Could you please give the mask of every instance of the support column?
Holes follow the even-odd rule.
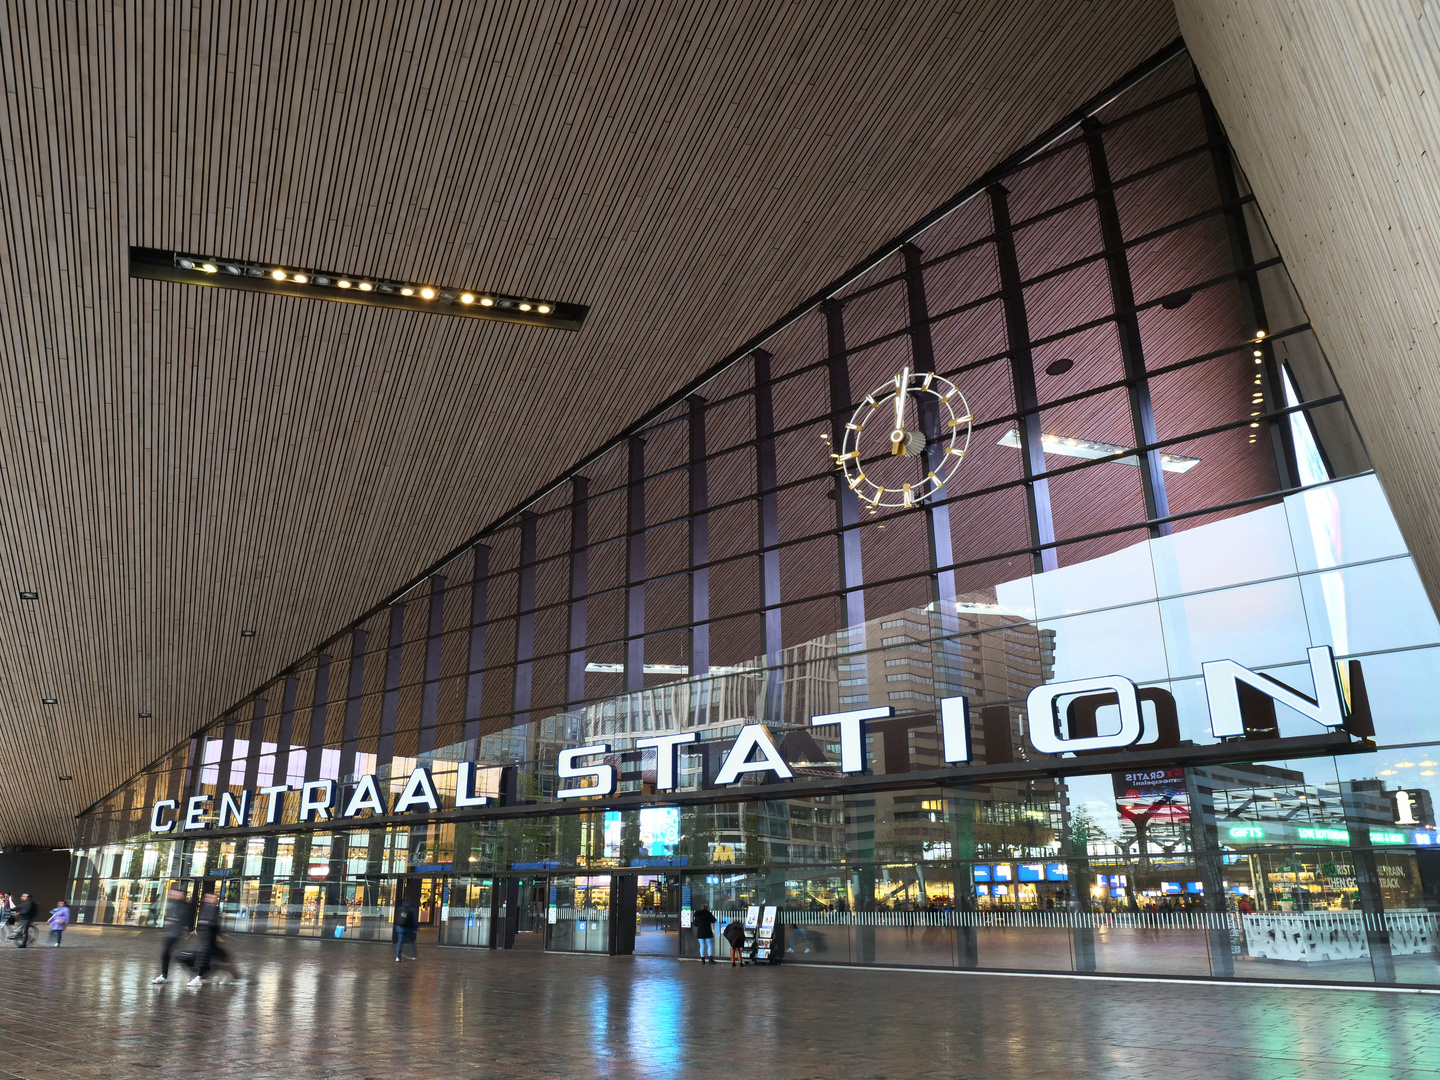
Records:
[[[267,698],[257,698],[254,703],[248,744],[244,781],[244,788],[252,791],[256,788],[259,762],[262,753],[264,729],[264,720],[267,708]]]
[[[483,703],[483,681],[485,658],[489,555],[491,550],[484,544],[476,544],[473,550],[474,556],[471,591],[470,634],[467,670],[466,704],[464,738],[467,744],[467,755],[475,757],[479,756],[480,725]]]
[[[215,806],[218,813],[219,799],[220,793],[230,788],[230,775],[233,756],[233,747],[238,723],[233,713],[226,717],[222,731],[220,760],[217,766],[217,777],[215,787]]]
[[[1156,537],[1172,534],[1171,523],[1157,521],[1169,515],[1160,450],[1153,448],[1157,435],[1125,242],[1112,186],[1101,123],[1091,115],[1082,122],[1088,151],[1096,206],[1100,223],[1123,366],[1127,383],[1135,446],[1152,447],[1139,456],[1141,477],[1150,535]]]
[[[1196,87],[1211,147],[1211,160],[1224,213],[1234,267],[1237,272],[1246,334],[1253,336],[1258,331],[1270,331],[1257,273],[1249,269],[1254,265],[1253,251],[1227,139],[1204,85]],[[1297,486],[1299,474],[1288,415],[1267,421],[1280,487],[1285,490]],[[1266,337],[1251,349],[1260,351],[1264,411],[1269,412],[1286,405],[1283,378],[1270,341]]]
[[[406,605],[398,603],[390,608],[387,632],[386,658],[380,732],[377,748],[376,770],[377,774],[388,766],[393,766],[395,737],[398,720],[399,690],[402,668],[402,658]]]
[[[764,625],[765,673],[765,705],[763,722],[784,724],[784,697],[785,673],[782,667],[781,601],[777,480],[774,435],[775,430],[771,381],[771,354],[761,348],[753,352],[757,467],[758,534],[761,564],[761,589]]]
[[[516,631],[516,663],[514,671],[514,690],[511,729],[526,737],[527,761],[530,746],[528,729],[532,696],[536,594],[536,515],[526,510],[520,517],[520,560]]]
[[[332,659],[329,654],[321,654],[317,659],[316,679],[312,704],[310,729],[306,750],[305,781],[311,781],[321,778],[321,768],[325,738],[330,674]]]
[[[1354,789],[1353,782],[1343,781],[1341,785],[1341,800],[1349,835],[1356,885],[1371,959],[1374,982],[1381,985],[1394,984],[1397,979],[1375,852],[1370,839],[1370,829],[1377,825],[1389,827],[1390,821],[1372,821],[1372,813],[1366,805],[1372,794]]]
[[[840,586],[844,597],[844,624],[848,631],[846,651],[863,651],[865,647],[864,632],[865,621],[864,582],[860,529],[854,528],[860,522],[859,498],[846,482],[843,471],[837,468],[834,476]],[[848,370],[842,301],[831,299],[822,304],[827,330],[827,359],[831,420],[831,443],[837,453],[844,443],[845,426],[853,405]]]
[[[298,690],[298,678],[293,674],[286,677],[283,689],[280,719],[276,740],[275,761],[271,784],[276,785],[288,783],[290,750],[293,740],[293,724],[295,704]]]
[[[356,772],[355,763],[358,745],[363,700],[364,668],[367,633],[362,630],[354,630],[352,634],[350,663],[348,669],[345,715],[339,774],[340,781]]]
[[[1202,905],[1204,911],[1218,923],[1227,919],[1223,872],[1223,855],[1218,833],[1213,787],[1201,783],[1196,769],[1186,768],[1185,775],[1190,813],[1192,853],[1203,888]],[[1209,926],[1207,932],[1212,976],[1233,978],[1235,965],[1229,926]]]
[[[431,575],[428,602],[428,615],[421,718],[417,744],[417,755],[431,754],[435,749],[442,663],[446,577]]]
[[[626,604],[627,610],[625,676],[625,688],[628,695],[638,693],[644,688],[645,578],[645,540],[644,439],[631,437],[628,444],[627,529],[627,583]]]
[[[955,574],[949,567],[953,564],[949,506],[943,503],[949,494],[942,488],[930,497],[925,504],[929,552],[932,572],[932,593],[939,615],[948,620],[942,628],[952,633],[958,630],[958,623],[952,627],[948,623],[955,620]],[[935,366],[923,272],[923,252],[916,245],[907,243],[902,249],[905,260],[913,370],[918,373],[935,372]],[[921,479],[932,472],[939,476],[945,467],[945,452],[949,433],[942,428],[939,406],[929,394],[916,396],[921,430],[927,440],[921,466]]]
[[[568,664],[566,701],[569,709],[583,711],[581,704],[585,698],[585,679],[589,586],[588,563],[588,505],[589,479],[584,477],[575,477],[572,481],[571,520],[571,569],[569,603]]]
[[[988,188],[990,199],[1017,414],[1017,424],[1027,496],[1027,505],[1036,573],[1058,568],[1058,556],[1053,544],[1055,539],[1044,452],[1027,312],[1008,205],[1008,191],[999,183]]]
[[[709,633],[709,535],[707,445],[705,426],[706,400],[698,395],[688,397],[689,471],[688,511],[690,548],[690,677],[693,693],[692,723],[699,725],[707,720],[711,693]]]

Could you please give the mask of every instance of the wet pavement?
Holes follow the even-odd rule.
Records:
[[[741,1077],[751,1080],[982,1078],[986,1080],[1128,1078],[1271,1080],[1440,1076],[1440,997],[1428,994],[782,966],[740,969],[653,957],[615,958],[421,948],[419,961],[396,964],[387,945],[240,936],[230,938],[244,981],[188,988],[179,968],[165,985],[153,986],[162,939],[155,931],[76,929],[67,933],[63,948],[0,949],[0,981],[9,1007],[0,1031],[0,1078],[142,1077],[408,1079],[412,1078]]]

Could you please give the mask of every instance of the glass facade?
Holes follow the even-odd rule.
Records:
[[[216,882],[236,930],[389,941],[394,904],[411,895],[433,941],[459,946],[697,955],[688,915],[704,900],[727,922],[755,903],[779,905],[787,961],[1440,984],[1440,857],[1429,781],[1440,768],[1432,710],[1440,630],[1325,358],[1187,59],[1180,57],[1126,88],[1069,132],[1003,168],[837,291],[496,526],[411,593],[353,626],[103,800],[79,820],[74,874],[77,922],[154,926],[170,883]],[[847,435],[910,374],[953,382],[970,411],[946,429],[941,410],[916,403],[914,430],[846,471]],[[1105,740],[1127,723],[1121,696],[1072,691],[1047,740],[1028,703],[1038,687],[1117,676],[1137,685],[1142,737],[1119,749],[1055,749],[1055,738]],[[1205,664],[1227,660],[1277,682],[1238,690],[1244,731],[1218,735]],[[1320,703],[1328,663],[1352,717],[1340,733],[1265,695],[1278,683]],[[748,732],[782,769],[754,770],[721,787],[732,746]],[[863,730],[812,718],[873,710]],[[907,495],[933,474],[945,483],[923,502]],[[690,737],[659,753],[643,739]]]

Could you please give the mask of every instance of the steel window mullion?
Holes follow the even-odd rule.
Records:
[[[688,400],[689,440],[688,517],[689,521],[690,649],[689,669],[692,678],[707,675],[710,667],[709,656],[709,504],[705,420],[707,401],[702,397],[693,394]],[[708,681],[697,685],[692,722],[703,724],[709,712]]]
[[[1009,227],[1008,191],[996,183],[989,189],[998,263],[1002,287],[1014,396],[1019,419],[1018,428],[1032,547],[1036,550],[1035,570],[1042,573],[1058,567],[1052,544],[1055,538],[1041,433],[1028,320],[1013,235]]]
[[[778,721],[783,715],[782,680],[773,674],[781,662],[782,646],[778,504],[771,369],[771,354],[761,348],[753,352],[757,478],[757,514],[766,666],[765,720]]]
[[[438,574],[432,575],[427,607],[427,630],[425,642],[424,676],[425,684],[422,696],[420,731],[418,736],[417,755],[430,754],[435,748],[435,731],[438,720],[443,647],[444,609],[446,578]]]
[[[536,517],[527,511],[522,513],[520,527],[520,559],[516,624],[516,662],[514,674],[512,727],[519,728],[528,724],[532,697],[535,612],[535,589]]]
[[[859,644],[863,647],[865,615],[863,554],[860,533],[854,529],[860,522],[859,498],[846,482],[843,472],[832,467],[839,577],[844,613],[844,628],[853,635],[862,635]],[[830,442],[837,452],[843,445],[846,419],[853,406],[848,368],[844,324],[844,301],[830,300],[821,305],[826,324],[828,386],[830,409]]]
[[[567,705],[584,699],[586,648],[588,632],[589,566],[588,494],[589,479],[578,476],[572,479],[570,561],[570,585],[568,603],[568,620]]]
[[[343,778],[354,774],[360,727],[365,655],[368,634],[363,630],[358,629],[352,632],[351,652],[348,673],[344,726],[342,738],[339,777]]]
[[[484,544],[478,543],[473,546],[473,566],[471,588],[470,629],[468,647],[464,736],[469,754],[477,754],[481,727],[486,638],[489,621],[487,616],[490,548]]]
[[[628,693],[640,692],[644,686],[645,583],[645,504],[644,439],[635,435],[628,440],[627,524],[629,531],[626,538],[627,555],[625,688]]]
[[[309,737],[305,745],[306,755],[304,777],[307,782],[319,779],[325,739],[332,657],[328,654],[321,654],[317,659]]]
[[[395,738],[398,721],[399,694],[402,666],[402,658],[406,604],[396,604],[391,607],[388,620],[382,710],[379,737],[377,745],[376,772],[393,763]]]

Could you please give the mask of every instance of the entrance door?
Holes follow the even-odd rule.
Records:
[[[549,879],[548,901],[542,912],[548,931],[546,948],[557,951],[595,952],[608,954],[616,951],[612,933],[612,879],[609,875],[587,876],[558,875]]]
[[[461,877],[452,880],[449,885],[449,902],[443,910],[439,943],[447,945],[461,945],[486,948],[506,946],[494,940],[494,921],[491,916],[495,891],[493,878]]]
[[[511,948],[541,950],[546,947],[548,883],[550,879],[543,877],[527,877],[519,879],[516,891],[516,909],[513,916],[515,923],[515,935]]]
[[[673,875],[641,875],[637,879],[635,911],[636,929],[634,952],[638,955],[654,955],[679,956],[679,924],[680,890],[678,878]]]
[[[441,907],[445,899],[446,879],[412,877],[404,879],[396,901],[391,923],[398,914],[399,903],[403,900],[409,900],[416,908],[416,944],[438,944],[439,939]]]

